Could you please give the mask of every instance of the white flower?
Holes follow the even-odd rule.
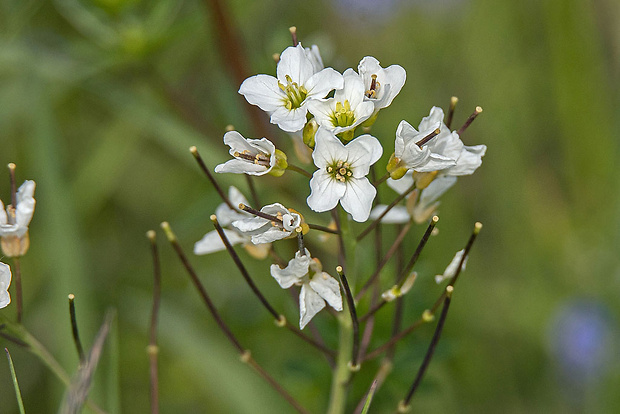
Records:
[[[331,131],[320,127],[316,134],[316,145],[312,157],[317,168],[310,182],[311,193],[307,199],[307,204],[313,211],[320,212],[327,211],[333,208],[340,202],[345,211],[351,214],[355,221],[363,222],[368,219],[373,201],[376,195],[376,190],[366,177],[369,171],[370,165],[374,164],[381,156],[383,150],[378,140],[373,136],[366,134],[356,138],[345,146]]]
[[[386,224],[402,224],[406,223],[410,221],[411,217],[405,206],[400,205],[396,205],[385,214],[381,219],[381,223]],[[379,218],[383,212],[387,209],[388,205],[380,204],[375,206],[372,210],[370,214],[370,219],[375,220]]]
[[[420,127],[420,131],[417,130],[407,122],[402,120],[397,128],[395,144],[395,156],[399,161],[400,166],[420,172],[427,172],[441,170],[456,165],[456,160],[442,154],[435,149],[432,144],[436,142],[439,136],[436,136],[427,143],[420,145],[417,144],[440,127],[442,123],[438,122]]]
[[[245,80],[240,87],[239,93],[243,95],[250,104],[256,105],[271,115],[271,123],[277,124],[283,131],[294,132],[303,128],[306,122],[307,105],[310,100],[324,98],[331,90],[343,88],[343,76],[330,67],[317,71],[322,66],[322,62],[318,53],[318,48],[309,50],[303,48],[300,42],[296,47],[289,47],[281,54],[277,69],[277,77],[262,74],[251,77]]]
[[[317,45],[313,45],[309,48],[304,48],[307,57],[310,61],[312,65],[314,73],[317,73],[324,69],[324,65],[320,53],[319,49]]]
[[[6,307],[11,301],[9,292],[8,291],[11,281],[11,271],[9,266],[4,263],[0,262],[0,308]]]
[[[433,152],[441,155],[446,158],[455,160],[455,164],[446,168],[437,168],[441,175],[457,176],[468,175],[472,174],[482,163],[481,158],[485,155],[486,149],[486,145],[465,146],[456,131],[451,132],[443,122],[444,114],[442,109],[438,107],[433,107],[430,112],[429,116],[423,118],[419,126],[419,130],[428,129],[440,122],[441,133],[428,143],[428,148]]]
[[[223,164],[220,164],[215,167],[215,172],[220,173],[242,173],[259,176],[272,172],[274,168],[279,171],[286,169],[286,156],[280,151],[276,150],[275,146],[272,142],[265,138],[259,139],[246,139],[241,134],[236,131],[229,131],[224,136],[224,143],[230,147],[229,153],[235,158]]]
[[[367,119],[373,114],[374,106],[373,102],[365,101],[364,95],[365,89],[362,79],[351,69],[347,69],[344,74],[344,89],[336,90],[333,98],[321,100],[313,100],[308,103],[308,109],[314,116],[318,124],[336,134],[352,130]]]
[[[221,203],[217,208],[215,213],[219,224],[223,227],[230,226],[233,221],[254,217],[252,215],[241,210],[236,207],[240,204],[248,205],[248,201],[235,186],[230,186],[228,196],[229,200],[236,209],[232,209],[225,203]],[[242,244],[245,249],[253,256],[257,258],[266,258],[270,244],[260,244],[255,246],[251,241],[251,237],[241,233],[234,228],[230,229],[223,228],[224,232],[231,245]],[[216,229],[205,235],[202,239],[195,243],[194,248],[194,254],[199,255],[209,254],[227,249],[224,244]]]
[[[463,257],[465,249],[462,249],[456,253],[454,257],[450,263],[446,268],[442,275],[436,275],[435,278],[436,283],[439,284],[443,282],[444,280],[451,279],[455,276],[458,269],[461,261]],[[466,265],[468,257],[467,256],[463,262],[462,270],[465,270]]]
[[[35,189],[35,182],[31,180],[26,180],[19,188],[16,195],[16,206],[10,206],[5,209],[4,205],[0,199],[0,237],[14,236],[21,238],[27,232],[29,224],[32,218],[36,202],[33,197]]]
[[[238,220],[232,222],[232,226],[237,229],[240,233],[247,236],[251,236],[253,244],[268,243],[291,236],[302,223],[301,215],[289,209],[278,203],[274,203],[261,208],[260,212],[273,216],[275,220],[271,220],[261,217],[255,217]]]
[[[276,264],[271,265],[271,274],[276,280],[282,288],[287,289],[294,285],[301,285],[299,301],[300,309],[300,328],[303,329],[310,320],[321,310],[325,307],[325,301],[337,311],[341,311],[343,308],[342,298],[338,281],[327,273],[322,271],[321,263],[316,259],[311,259],[309,250],[305,249],[305,255],[298,251],[293,259],[290,260],[286,268],[282,269]]]
[[[380,66],[379,62],[376,58],[369,56],[365,56],[360,62],[358,66],[358,72],[363,81],[365,88],[365,99],[374,104],[374,110],[373,114],[375,114],[380,110],[390,105],[392,101],[402,88],[406,79],[406,73],[405,69],[398,65],[392,65],[384,69]]]

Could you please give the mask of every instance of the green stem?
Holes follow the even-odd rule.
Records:
[[[344,414],[346,407],[348,385],[352,372],[350,366],[352,357],[353,337],[353,332],[352,321],[348,314],[348,304],[343,300],[343,311],[339,314],[337,319],[339,323],[339,339],[336,366],[333,371],[332,382],[329,406],[327,412],[329,414]],[[355,253],[356,241],[350,232],[348,217],[346,212],[342,208],[338,208],[338,212],[340,220],[340,233],[344,247],[344,253],[345,263],[341,264],[353,280],[355,273]]]
[[[349,367],[351,359],[351,354],[353,337],[351,320],[345,308],[338,316],[339,326],[339,346],[335,368],[333,372],[329,406],[326,414],[341,414],[345,412],[347,395],[347,390],[348,382],[352,372]],[[347,306],[345,302],[344,306]]]

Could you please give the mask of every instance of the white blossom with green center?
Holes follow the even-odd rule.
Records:
[[[11,281],[11,272],[10,268],[7,264],[0,262],[0,308],[6,307],[11,301],[10,296],[8,291]]]
[[[305,249],[304,255],[299,250],[284,269],[275,264],[271,265],[271,274],[276,280],[282,288],[287,289],[294,285],[301,286],[299,299],[300,311],[300,329],[303,329],[310,320],[321,310],[325,307],[326,302],[337,311],[342,311],[343,307],[342,299],[339,282],[327,273],[322,271],[321,263],[316,259],[311,258],[309,250]]]
[[[345,145],[328,129],[320,127],[316,134],[316,145],[312,156],[317,169],[310,180],[311,193],[307,199],[308,206],[313,210],[319,212],[331,210],[340,202],[345,211],[351,214],[355,221],[363,222],[368,219],[373,201],[376,195],[376,190],[365,176],[369,173],[370,166],[380,159],[383,150],[378,140],[373,136],[366,134],[358,137]]]
[[[353,130],[373,114],[374,106],[373,102],[367,102],[364,98],[365,88],[362,80],[352,69],[347,69],[344,74],[344,88],[336,91],[333,98],[322,100],[314,100],[308,103],[308,109],[314,116],[318,124],[326,129],[331,131],[335,134]]]
[[[246,79],[242,84],[239,91],[250,104],[256,105],[271,115],[271,123],[277,124],[283,131],[294,132],[302,130],[307,120],[307,105],[310,100],[324,98],[331,90],[343,88],[343,76],[332,68],[320,69],[322,62],[317,48],[304,49],[300,43],[295,47],[289,47],[281,54],[277,69],[277,77],[261,74]]]

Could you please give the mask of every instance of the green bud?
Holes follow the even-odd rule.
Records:
[[[314,118],[313,118],[307,122],[303,130],[303,142],[310,148],[314,149],[315,143],[315,134],[318,129],[318,125]]]
[[[285,153],[278,149],[275,149],[275,162],[273,167],[269,173],[271,175],[278,177],[282,176],[287,168],[288,168],[287,157]]]

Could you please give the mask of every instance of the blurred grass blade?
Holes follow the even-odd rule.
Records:
[[[7,348],[5,348],[5,352],[6,352],[12,378],[15,390],[16,398],[18,403],[19,409],[20,414],[25,414],[25,410],[23,404],[20,388],[19,387],[13,362],[9,352]]]
[[[102,353],[104,343],[110,330],[110,327],[114,317],[115,312],[108,311],[105,320],[99,331],[85,363],[80,366],[77,373],[73,379],[66,393],[59,413],[64,414],[76,414],[81,412],[87,398],[95,371]]]
[[[361,414],[367,414],[371,404],[377,385],[377,380],[374,380],[370,388],[363,408]]]

